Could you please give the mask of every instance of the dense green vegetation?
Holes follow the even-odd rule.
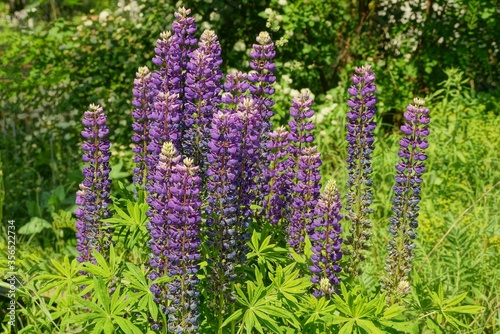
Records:
[[[119,276],[134,284],[126,289],[149,293],[144,272],[131,265],[147,262],[146,230],[143,224],[144,207],[125,207],[123,199],[130,195],[133,164],[130,146],[133,79],[139,66],[150,65],[156,38],[173,23],[173,13],[179,5],[191,8],[201,30],[209,27],[216,32],[222,45],[223,71],[248,69],[249,51],[259,31],[268,30],[278,45],[275,124],[287,124],[291,98],[307,87],[315,95],[315,138],[323,159],[322,180],[336,179],[341,193],[345,195],[346,165],[345,121],[347,92],[354,67],[371,64],[377,76],[378,111],[374,162],[373,247],[359,282],[343,277],[348,290],[342,295],[352,313],[341,308],[341,301],[331,301],[328,308],[312,298],[297,311],[292,302],[308,289],[307,280],[297,276],[288,259],[282,259],[278,248],[269,248],[262,254],[252,253],[265,276],[266,292],[245,288],[241,294],[255,293],[255,301],[265,295],[287,304],[283,309],[299,313],[296,320],[306,333],[322,332],[323,328],[306,321],[331,322],[326,310],[334,311],[339,325],[341,317],[368,319],[377,329],[386,318],[376,307],[385,303],[379,293],[379,281],[384,268],[399,131],[404,107],[416,96],[425,97],[431,116],[427,169],[425,173],[411,292],[395,318],[394,331],[421,333],[500,333],[500,151],[499,24],[500,5],[497,0],[471,1],[337,1],[245,0],[179,1],[156,0],[115,3],[108,1],[13,1],[0,4],[0,217],[3,225],[0,235],[0,273],[7,278],[7,221],[14,220],[17,231],[16,262],[19,280],[17,329],[24,333],[64,333],[69,320],[86,320],[74,315],[80,310],[69,296],[76,296],[75,289],[90,282],[78,274],[75,245],[75,195],[82,178],[80,119],[89,103],[98,103],[106,109],[111,130],[113,195],[126,218],[116,224],[131,227],[134,247],[123,242],[117,247],[129,263],[101,263],[92,270],[102,277],[91,282],[98,294],[104,294],[105,284]],[[297,322],[276,316],[270,321],[260,319],[265,332],[273,333],[274,323],[284,333],[294,333]],[[265,266],[280,264],[293,287],[290,299],[281,297],[276,273]],[[154,305],[132,302],[124,307],[141,315],[145,327]],[[2,294],[0,316],[7,332],[7,298]],[[258,245],[265,241],[266,233],[258,230],[253,241]],[[357,304],[370,305],[364,314],[358,313]],[[372,327],[357,327],[357,331],[375,333]],[[253,305],[245,305],[239,297],[240,310],[248,310]],[[259,286],[259,273],[248,274]],[[56,304],[53,298],[63,290],[64,294]],[[250,326],[247,317],[236,325]],[[303,262],[296,267],[307,268]]]

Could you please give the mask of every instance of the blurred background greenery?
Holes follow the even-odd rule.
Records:
[[[383,268],[399,129],[404,108],[416,96],[425,97],[431,110],[431,136],[421,209],[417,266],[436,244],[441,245],[421,271],[430,285],[446,279],[449,293],[471,289],[476,303],[488,308],[471,322],[479,332],[498,333],[499,327],[500,185],[500,73],[499,60],[500,2],[496,0],[296,0],[188,0],[184,1],[152,0],[125,1],[69,0],[3,0],[0,6],[0,220],[16,220],[21,242],[31,247],[18,253],[19,264],[28,274],[45,265],[42,254],[61,253],[74,254],[74,195],[81,180],[80,121],[82,113],[90,103],[100,103],[105,109],[110,121],[112,148],[112,176],[118,194],[117,180],[130,184],[133,156],[130,150],[132,85],[138,66],[151,65],[155,42],[161,32],[170,27],[175,9],[181,6],[191,8],[200,31],[213,28],[221,41],[225,71],[233,69],[248,70],[249,52],[259,31],[268,30],[278,45],[275,123],[286,124],[291,100],[301,89],[309,88],[315,96],[316,141],[324,161],[322,168],[324,179],[336,178],[341,187],[345,181],[345,122],[347,90],[354,67],[368,64],[374,66],[379,104],[376,150],[374,154],[375,220],[371,266],[364,278],[368,286],[376,286],[378,274]],[[443,242],[438,241],[451,227],[451,232]],[[489,189],[488,195],[476,202]]]

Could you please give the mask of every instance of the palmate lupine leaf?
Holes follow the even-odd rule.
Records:
[[[93,255],[97,264],[87,262],[83,263],[83,270],[88,273],[96,275],[103,278],[108,282],[112,281],[116,277],[121,266],[122,260],[122,256],[117,257],[114,248],[112,244],[109,249],[109,265],[103,255],[96,251],[93,251]]]
[[[51,293],[49,305],[53,304],[56,299],[60,300],[62,294],[69,296],[74,288],[82,284],[86,279],[86,277],[80,274],[81,266],[76,259],[70,262],[68,256],[64,257],[63,264],[51,258],[51,262],[55,271],[55,274],[44,274],[33,277],[34,279],[46,283],[38,292],[42,295],[45,293],[54,289]]]
[[[352,291],[347,291],[345,286],[341,284],[342,295],[333,295],[334,306],[338,310],[339,314],[332,314],[329,318],[329,325],[340,325],[339,333],[355,333],[359,332],[378,333],[384,333],[396,331],[410,333],[415,332],[411,323],[396,318],[400,316],[405,309],[397,305],[387,306],[385,294],[380,294],[373,297],[364,296],[360,294],[359,289],[355,287]]]
[[[304,294],[307,290],[307,289],[311,284],[307,277],[300,277],[300,270],[294,270],[295,266],[295,262],[283,268],[279,265],[277,266],[275,274],[270,272],[269,277],[272,282],[275,289],[276,289],[277,293],[283,295],[285,299],[294,303],[297,303],[298,301],[297,297]]]
[[[437,312],[436,321],[437,319],[437,324],[441,324],[446,321],[447,322],[457,329],[464,328],[468,328],[468,325],[464,323],[452,313],[473,314],[477,314],[485,308],[477,305],[466,305],[458,306],[467,296],[467,292],[462,293],[449,299],[445,299],[443,286],[440,282],[436,293],[435,291],[430,291],[430,296],[434,307]],[[427,321],[428,325],[429,321]]]
[[[91,333],[103,333],[107,334],[115,333],[118,328],[128,334],[140,334],[143,332],[126,317],[130,312],[130,306],[137,301],[135,297],[128,294],[123,294],[118,286],[110,297],[107,288],[103,280],[99,277],[93,279],[95,296],[91,301],[80,298],[73,298],[74,302],[81,305],[91,311],[88,313],[78,314],[69,318],[66,322],[71,323],[81,323],[85,325],[95,325]]]
[[[135,291],[133,294],[136,299],[137,297],[138,303],[137,308],[141,310],[147,310],[155,322],[158,318],[158,305],[154,301],[154,297],[151,291],[146,277],[144,265],[141,266],[141,270],[131,263],[126,263],[128,271],[125,271],[123,274],[129,289]],[[171,278],[167,276],[167,278],[171,280]]]
[[[127,249],[133,249],[140,239],[147,236],[148,232],[146,228],[146,222],[147,218],[146,214],[148,210],[148,205],[145,203],[140,203],[129,200],[126,203],[127,211],[122,210],[115,201],[113,207],[117,214],[110,218],[102,220],[105,222],[112,223],[115,230],[115,234],[122,237],[126,241],[125,245]]]
[[[303,332],[310,333],[315,333],[322,328],[324,328],[325,324],[330,322],[330,317],[335,310],[335,306],[328,300],[325,297],[317,298],[310,294],[305,294],[300,300],[300,307],[297,313],[298,316],[301,320],[301,327],[303,330]]]
[[[264,233],[260,233],[255,230],[252,235],[251,239],[248,243],[250,251],[247,255],[247,259],[257,257],[257,262],[259,266],[267,265],[268,270],[273,271],[277,263],[283,262],[284,257],[283,255],[287,253],[286,249],[276,246],[277,245],[271,242],[271,235],[266,237]]]
[[[277,299],[276,294],[272,287],[265,287],[261,281],[257,286],[251,281],[246,281],[246,292],[236,285],[235,287],[237,294],[237,301],[243,307],[233,313],[222,325],[223,328],[233,321],[241,322],[238,333],[252,333],[254,329],[261,333],[267,332],[265,329],[280,333],[279,324],[275,318],[280,318],[284,320],[289,320],[294,317],[291,312],[275,305]]]

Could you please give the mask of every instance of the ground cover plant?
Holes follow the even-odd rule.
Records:
[[[89,105],[82,118],[83,179],[76,196],[76,219],[53,209],[55,225],[44,229],[58,231],[58,252],[62,252],[69,229],[76,229],[76,254],[41,262],[37,252],[20,254],[18,331],[29,333],[106,332],[144,333],[148,332],[253,333],[349,333],[498,331],[498,269],[497,227],[498,199],[488,200],[498,187],[498,133],[498,115],[479,116],[476,108],[462,107],[468,93],[457,93],[464,88],[460,74],[451,70],[442,90],[429,94],[427,103],[418,98],[409,100],[396,132],[386,137],[377,107],[376,66],[355,67],[343,96],[336,127],[328,126],[326,135],[320,131],[327,123],[318,121],[311,92],[305,90],[292,99],[287,126],[272,125],[276,77],[275,46],[267,32],[259,33],[251,51],[250,71],[223,73],[220,44],[215,33],[209,29],[199,33],[189,10],[179,8],[170,32],[161,33],[156,45],[152,68],[139,67],[133,86],[133,182],[130,186],[112,178],[110,130],[105,109],[98,105]],[[477,161],[475,174],[484,175],[484,184],[451,183],[471,170],[440,173],[448,165],[464,163],[469,159]],[[471,196],[470,207],[454,208],[453,198],[439,196],[443,189],[428,187],[448,183]],[[482,225],[474,224],[477,233],[471,236],[461,219],[479,203],[483,204],[476,214],[492,218]],[[484,146],[484,151],[472,150],[452,155],[445,153],[451,149],[463,151],[461,134],[465,132]],[[435,258],[435,249],[422,247],[420,233],[434,241],[431,245],[447,250]],[[330,154],[329,139],[344,150],[333,158],[321,154],[323,147]],[[27,225],[27,236],[44,231],[33,222]],[[54,207],[64,200],[64,193],[53,196]],[[440,266],[428,265],[429,258],[443,262]],[[474,158],[474,154],[488,156],[491,162]],[[468,115],[468,121],[455,115],[458,110]],[[436,230],[448,238],[435,239]],[[489,125],[475,128],[470,122]],[[335,112],[322,117],[335,117]]]

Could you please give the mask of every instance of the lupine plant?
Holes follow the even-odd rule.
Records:
[[[365,251],[369,246],[368,241],[371,234],[369,230],[372,226],[369,215],[373,211],[370,207],[373,199],[371,173],[372,173],[371,156],[374,146],[374,131],[376,124],[374,120],[377,98],[374,93],[377,88],[374,84],[375,76],[370,66],[355,68],[356,73],[352,78],[353,85],[347,90],[351,97],[348,101],[349,111],[347,115],[347,128],[348,156],[347,160],[348,168],[346,203],[347,214],[345,218],[351,222],[350,234],[346,239],[346,253],[350,257],[344,270],[353,275],[358,275],[361,271],[360,265],[365,258]]]
[[[390,220],[391,224],[389,231],[392,237],[387,248],[390,252],[387,261],[387,275],[382,284],[392,298],[404,297],[408,294],[410,286],[409,278],[415,245],[414,240],[416,236],[415,230],[418,226],[419,204],[421,197],[422,174],[425,170],[424,162],[427,157],[424,152],[429,144],[426,138],[430,133],[427,125],[429,121],[429,109],[425,108],[423,99],[415,98],[413,104],[408,105],[404,117],[406,123],[400,127],[404,137],[399,141],[400,149],[398,153],[400,160],[395,167],[397,172],[395,178],[396,184],[393,188],[395,195],[393,199],[394,204],[392,208],[394,215]]]
[[[374,71],[370,66],[356,67],[349,93],[347,120],[348,181],[344,212],[337,180],[329,179],[321,193],[321,156],[314,144],[312,97],[307,91],[292,99],[288,127],[274,127],[271,123],[276,65],[272,62],[276,52],[268,32],[260,33],[252,49],[249,73],[238,71],[224,75],[221,70],[220,46],[214,32],[206,29],[198,40],[195,36],[197,29],[189,10],[181,8],[176,14],[172,32],[162,32],[155,48],[154,69],[139,67],[133,90],[133,140],[136,166],[133,181],[136,193],[146,194],[134,199],[146,202],[129,208],[129,216],[121,210],[119,200],[113,205],[124,220],[142,216],[137,211],[144,205],[144,234],[148,241],[143,251],[150,253],[145,264],[127,263],[123,273],[130,298],[112,297],[112,301],[125,307],[135,308],[138,326],[113,319],[117,314],[106,315],[105,326],[85,314],[71,318],[84,325],[93,325],[97,333],[106,326],[128,332],[201,333],[301,332],[306,333],[416,331],[405,319],[398,305],[406,296],[411,286],[409,276],[413,261],[422,178],[428,134],[429,111],[418,98],[407,107],[395,178],[393,215],[389,229],[392,236],[388,246],[387,273],[381,285],[385,294],[361,295],[359,286],[348,287],[341,282],[360,275],[370,235],[373,189],[371,158],[374,147],[376,89]],[[98,276],[103,272],[111,272],[107,277],[113,277],[120,272],[105,263],[113,230],[106,227],[110,215],[109,146],[103,109],[92,105],[84,115],[84,161],[89,164],[83,172],[85,178],[77,195],[78,261],[90,264],[86,280],[99,291],[98,303],[105,303],[102,280]],[[349,221],[348,234],[343,233],[343,217]],[[84,303],[87,308],[93,307],[90,301]]]
[[[82,262],[88,262],[93,260],[93,256],[92,252],[95,250],[106,255],[106,251],[111,241],[111,232],[102,220],[110,217],[111,213],[109,209],[110,199],[111,182],[109,178],[109,174],[111,170],[109,166],[110,150],[110,143],[106,138],[109,133],[103,108],[97,105],[90,105],[90,110],[86,111],[82,121],[84,128],[81,134],[85,140],[82,146],[83,153],[82,160],[89,164],[83,168],[84,181],[80,184],[80,190],[77,192],[76,203],[79,207],[75,212],[77,219],[76,225],[77,231],[76,235],[78,242],[77,250],[79,251],[78,261]]]

